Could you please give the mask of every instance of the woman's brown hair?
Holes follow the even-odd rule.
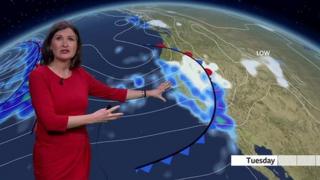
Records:
[[[69,28],[73,30],[77,37],[77,49],[75,55],[71,60],[70,66],[69,69],[73,69],[81,65],[81,47],[82,45],[80,36],[79,32],[75,26],[70,23],[66,21],[60,21],[52,26],[48,34],[43,43],[43,46],[41,51],[42,53],[42,59],[41,64],[48,65],[54,60],[54,56],[52,51],[50,48],[52,40],[56,32]]]

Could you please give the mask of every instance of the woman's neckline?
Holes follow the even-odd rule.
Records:
[[[55,72],[47,65],[44,66],[52,73],[52,74],[60,79],[64,79],[64,80],[69,79],[73,76],[73,72],[71,69],[71,74],[67,77],[63,77],[59,75]]]

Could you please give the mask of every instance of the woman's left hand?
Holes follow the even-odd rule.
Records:
[[[155,89],[147,91],[147,95],[153,97],[158,98],[165,102],[166,102],[166,100],[162,95],[165,91],[171,87],[170,81],[169,83],[168,81],[163,83],[162,83]]]

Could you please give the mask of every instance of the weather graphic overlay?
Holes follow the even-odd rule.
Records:
[[[246,14],[221,8],[198,6],[190,4],[143,3],[102,7],[81,12],[64,17],[79,29],[82,41],[82,66],[99,80],[113,87],[133,89],[153,89],[163,82],[170,82],[172,86],[164,95],[166,102],[151,98],[142,98],[128,101],[120,104],[120,110],[124,115],[121,119],[107,123],[88,125],[92,155],[90,179],[133,179],[146,180],[179,179],[314,179],[319,176],[318,166],[320,144],[315,142],[319,139],[320,129],[318,118],[320,114],[319,83],[320,59],[319,48],[302,37],[282,27]],[[17,43],[9,48],[1,49],[0,60],[1,74],[0,137],[0,174],[8,179],[33,179],[32,154],[33,137],[30,133],[34,116],[28,92],[28,75],[41,59],[40,51],[42,39],[48,31],[49,25],[28,34]],[[88,114],[100,108],[115,106],[118,102],[89,97]]]
[[[201,144],[205,142],[203,135],[209,129],[219,129],[229,130],[233,128],[233,122],[224,115],[225,107],[222,98],[219,98],[219,110],[216,110],[215,86],[219,95],[223,95],[223,90],[213,83],[210,76],[213,76],[213,71],[203,60],[194,58],[191,51],[184,51],[180,50],[176,47],[172,48],[165,47],[161,37],[158,32],[153,29],[158,25],[151,22],[147,22],[130,12],[125,10],[117,12],[103,12],[99,14],[100,18],[112,19],[116,29],[119,27],[120,31],[114,32],[110,32],[110,38],[115,41],[113,53],[117,56],[111,59],[104,56],[109,49],[99,46],[99,42],[84,43],[84,56],[93,54],[97,55],[100,60],[107,63],[110,69],[106,71],[104,66],[94,63],[84,63],[84,67],[93,73],[100,74],[101,78],[110,84],[116,87],[123,87],[131,89],[138,89],[144,87],[156,87],[160,82],[168,81],[172,84],[172,88],[167,94],[168,102],[162,104],[156,101],[143,99],[131,100],[121,105],[121,111],[128,115],[123,116],[123,121],[114,122],[122,125],[114,125],[123,130],[115,131],[111,124],[107,126],[103,126],[96,141],[92,143],[97,149],[100,155],[109,150],[117,146],[116,142],[133,142],[137,145],[131,147],[132,153],[125,152],[118,153],[121,157],[116,158],[114,154],[110,157],[104,155],[101,159],[109,160],[113,158],[117,161],[124,158],[126,165],[136,169],[137,174],[142,172],[149,173],[156,162],[161,162],[169,165],[176,154],[181,153],[188,157],[191,145],[195,143]],[[179,59],[170,58],[164,59],[158,56],[165,51],[169,51],[183,56]],[[130,127],[138,126],[141,136],[136,135],[137,131],[128,130],[126,126],[131,123]],[[126,57],[120,62],[115,59],[127,52]],[[114,72],[121,71],[118,76],[115,72],[112,75],[100,73],[109,71]],[[127,57],[129,52],[125,51],[140,52],[135,56],[131,56]],[[85,32],[92,31],[93,34],[100,34],[99,30],[91,30],[87,29]],[[221,114],[215,123],[214,116],[217,111]],[[96,99],[92,99],[92,104],[98,103]],[[78,22],[84,21],[84,18],[79,17]],[[114,138],[119,135],[119,139],[109,140]],[[167,137],[173,138],[167,142]],[[136,124],[142,124],[142,127]],[[152,139],[152,145],[149,143]],[[117,152],[121,151],[120,147]]]
[[[1,70],[0,75],[1,83],[0,87],[1,91],[0,102],[0,123],[2,123],[12,116],[16,116],[17,119],[22,120],[27,119],[33,115],[33,110],[31,106],[30,96],[28,93],[28,76],[31,71],[39,61],[41,57],[40,52],[40,46],[41,42],[35,41],[25,41],[17,44],[12,48],[5,51],[1,53],[0,58],[0,63]]]

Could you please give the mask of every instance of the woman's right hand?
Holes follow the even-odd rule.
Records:
[[[124,114],[122,113],[115,113],[113,112],[117,110],[117,108],[118,110],[120,106],[119,105],[115,106],[109,109],[104,108],[96,111],[97,112],[92,113],[92,114],[94,121],[93,123],[106,122],[110,120],[114,120],[119,118]]]

